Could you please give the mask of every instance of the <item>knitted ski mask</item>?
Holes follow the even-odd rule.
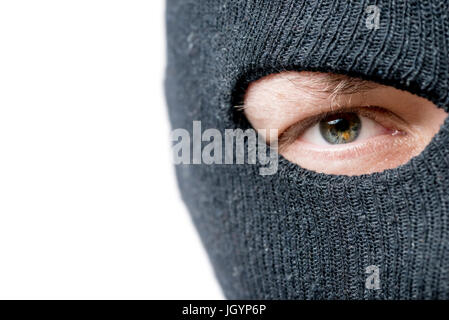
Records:
[[[278,171],[272,175],[259,175],[260,164],[229,165],[211,164],[176,165],[176,171],[181,192],[214,267],[215,272],[227,298],[234,299],[449,299],[449,121],[446,121],[440,131],[422,153],[404,165],[378,173],[356,176],[329,175],[306,170],[280,156]],[[428,99],[444,110],[449,111],[449,2],[445,0],[379,0],[375,1],[323,0],[202,0],[167,0],[168,63],[166,77],[166,93],[172,127],[192,130],[193,120],[201,121],[202,129],[215,128],[220,130],[251,127],[235,109],[250,82],[269,74],[285,70],[329,72],[359,77],[405,90]],[[369,5],[376,5],[380,10],[378,23],[370,21]],[[374,286],[367,286],[367,280],[372,270],[376,270],[379,282]]]

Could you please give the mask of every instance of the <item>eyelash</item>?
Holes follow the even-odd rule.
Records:
[[[384,126],[391,130],[393,126],[398,132],[402,132],[403,126],[406,122],[401,118],[387,109],[376,106],[366,106],[362,107],[350,107],[346,108],[344,107],[334,110],[322,113],[302,120],[289,127],[280,134],[278,144],[280,152],[297,140],[305,131],[327,118],[336,114],[351,113],[356,113],[357,115],[367,117],[383,126],[382,121],[378,118],[382,118],[383,122],[389,122],[391,123]]]

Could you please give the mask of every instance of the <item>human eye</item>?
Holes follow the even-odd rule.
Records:
[[[363,142],[378,137],[387,138],[406,134],[401,129],[401,120],[393,114],[384,109],[377,107],[364,107],[364,108],[345,110],[332,113],[326,113],[310,119],[306,119],[304,122],[309,123],[307,128],[303,129],[301,124],[298,128],[304,132],[298,132],[298,129],[294,127],[286,131],[284,135],[290,135],[289,140],[294,139],[299,139],[304,142],[318,146],[335,146],[352,144],[353,147],[356,143]]]
[[[359,107],[324,113],[302,120],[285,130],[279,137],[279,147],[280,153],[297,163],[320,172],[352,174],[354,172],[369,172],[381,167],[388,167],[390,162],[395,164],[402,161],[404,157],[408,157],[414,151],[413,134],[407,130],[407,123],[395,114],[381,107]]]

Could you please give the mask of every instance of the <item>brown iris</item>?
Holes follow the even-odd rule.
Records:
[[[343,144],[353,142],[358,136],[360,132],[361,128],[361,121],[359,117],[356,113],[339,113],[327,117],[320,121],[320,132],[323,137],[328,143],[333,144]]]

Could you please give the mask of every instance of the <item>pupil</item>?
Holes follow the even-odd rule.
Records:
[[[357,138],[360,132],[361,128],[361,121],[356,113],[344,113],[332,115],[324,119],[320,123],[320,132],[324,139],[331,144],[342,144],[352,142]]]

